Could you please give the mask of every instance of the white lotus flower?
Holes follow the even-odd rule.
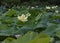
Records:
[[[58,13],[60,11],[57,10],[54,12]]]
[[[21,16],[18,16],[18,19],[23,22],[29,21],[27,20],[28,16],[27,18],[23,13]]]
[[[31,7],[31,9],[34,9],[36,7]]]
[[[55,6],[53,6],[52,9],[55,9]]]
[[[54,38],[52,38],[51,37],[50,42],[53,42],[54,40]]]
[[[57,8],[59,6],[56,5],[55,7]]]
[[[16,38],[18,38],[22,35],[15,35]]]
[[[36,6],[37,9],[39,6]]]
[[[28,13],[27,12],[26,17],[31,16],[31,15],[32,14]]]
[[[46,6],[46,9],[52,9],[48,6]]]
[[[52,9],[54,9],[58,7],[59,6],[52,6]]]

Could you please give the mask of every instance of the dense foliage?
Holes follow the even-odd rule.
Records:
[[[10,7],[15,6],[20,5],[18,6],[23,5],[29,5],[33,6],[38,5],[59,5],[60,4],[60,0],[0,0],[0,7],[2,5],[8,8],[12,8]]]
[[[60,9],[59,5],[60,1],[56,0],[42,0],[44,1],[40,0],[17,0],[19,1],[15,0],[8,0],[10,1],[6,0],[0,0],[1,5],[0,8],[0,39],[1,43],[60,43]]]
[[[29,7],[23,6],[19,7],[15,8],[17,7],[12,7],[12,8],[7,10],[5,9],[2,10],[2,12],[0,12],[1,13],[0,16],[0,32],[1,40],[5,40],[1,43],[51,43],[49,42],[54,43],[55,42],[60,43],[59,40],[60,42],[60,32],[59,34],[60,30],[60,12],[59,11],[60,7],[58,6],[46,6],[42,7],[36,6],[35,7],[27,6]],[[19,36],[21,37],[16,39],[15,35],[21,35]],[[5,38],[2,38],[3,37]]]

